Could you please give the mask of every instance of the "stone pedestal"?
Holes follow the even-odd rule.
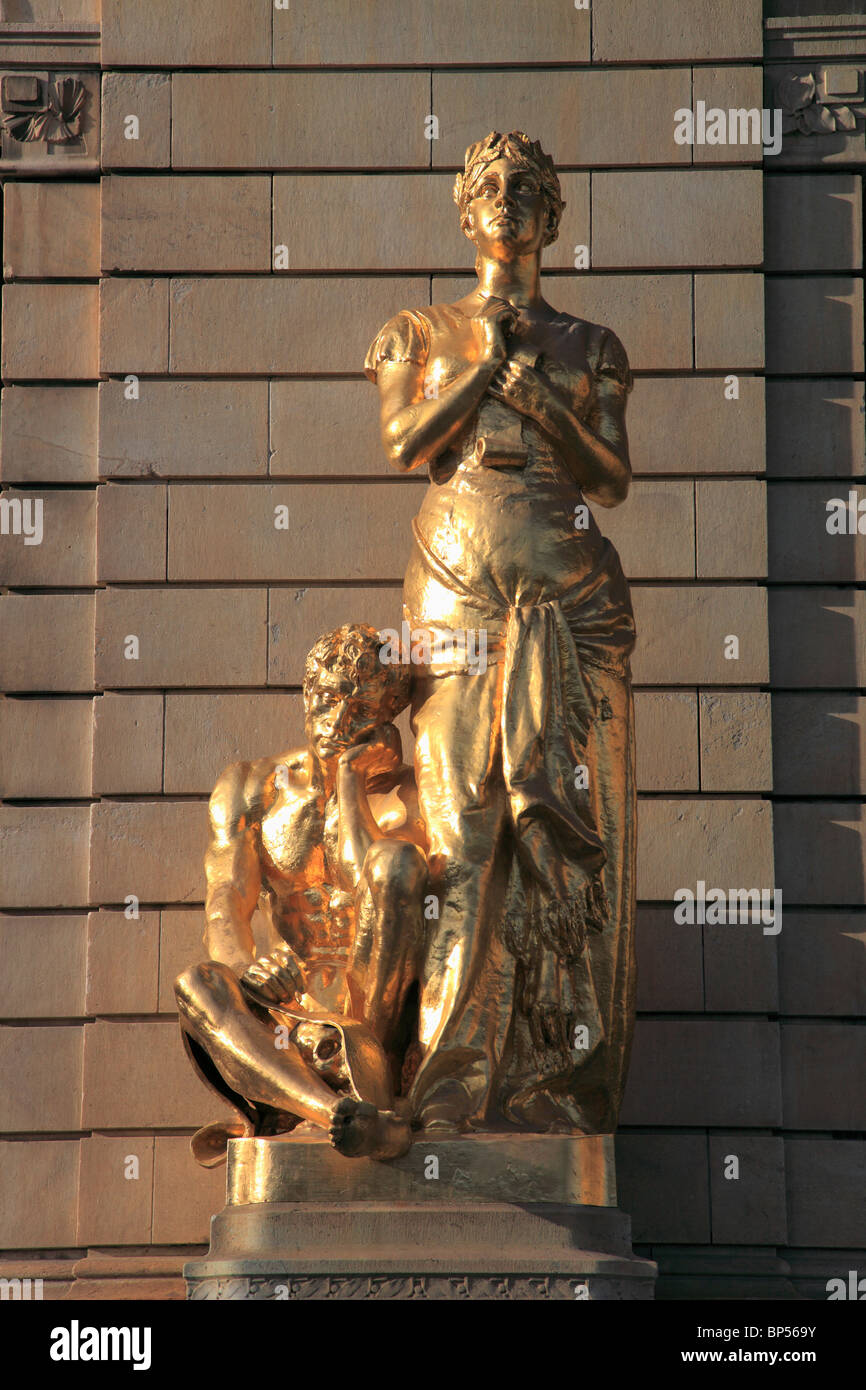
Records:
[[[189,1299],[517,1299],[620,1300],[652,1299],[657,1266],[632,1255],[629,1217],[617,1209],[612,1136],[475,1135],[468,1137],[418,1141],[404,1158],[388,1163],[341,1158],[323,1138],[232,1139],[229,1146],[226,1208],[212,1219],[210,1251],[205,1259],[187,1262],[184,1271]]]

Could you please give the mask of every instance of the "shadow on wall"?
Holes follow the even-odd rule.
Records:
[[[865,684],[863,640],[866,593],[854,586],[865,577],[856,512],[847,521],[854,534],[833,534],[828,503],[864,496],[864,401],[862,381],[852,380],[862,362],[863,322],[856,273],[830,274],[820,268],[859,266],[859,220],[844,179],[826,184],[827,194],[816,203],[815,178],[767,180],[766,266],[770,273],[766,281],[768,526],[768,604],[774,781],[775,881],[790,908],[860,906],[864,899],[864,850],[862,790],[866,768],[862,732],[866,701],[856,693]],[[797,7],[787,2],[782,11],[770,2],[764,14],[841,13],[845,5]],[[837,964],[859,946],[839,938]]]

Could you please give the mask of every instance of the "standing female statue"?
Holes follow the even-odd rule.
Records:
[[[453,190],[463,231],[476,248],[477,287],[458,301],[401,311],[383,327],[367,354],[364,371],[379,384],[383,442],[390,460],[401,472],[428,466],[431,484],[414,524],[415,543],[404,586],[404,616],[430,656],[416,671],[413,702],[418,794],[430,841],[430,862],[440,913],[429,925],[420,1001],[421,1062],[411,1092],[416,1123],[429,1132],[518,1127],[534,1131],[601,1133],[616,1127],[633,1024],[635,823],[633,717],[629,662],[635,634],[628,589],[617,554],[600,532],[582,499],[610,507],[625,500],[631,478],[624,415],[632,380],[624,347],[610,330],[554,310],[540,294],[541,250],[555,240],[563,204],[552,160],[520,131],[472,144]],[[474,630],[487,645],[486,670],[462,662],[454,633]]]

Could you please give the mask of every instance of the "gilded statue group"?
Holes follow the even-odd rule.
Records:
[[[462,230],[475,248],[476,287],[459,300],[401,310],[383,326],[368,351],[363,370],[379,389],[382,441],[390,463],[402,473],[426,467],[430,482],[416,520],[402,610],[423,660],[387,660],[381,633],[360,622],[321,636],[307,658],[303,682],[306,747],[228,767],[211,797],[204,962],[181,974],[176,987],[185,1046],[196,1068],[237,1117],[199,1130],[192,1149],[205,1166],[222,1162],[230,1136],[326,1133],[340,1154],[386,1160],[404,1154],[416,1138],[477,1132],[597,1134],[616,1128],[634,1016],[635,785],[630,655],[636,638],[629,592],[616,551],[601,533],[584,499],[605,509],[625,500],[631,480],[624,412],[632,380],[626,353],[613,331],[552,308],[540,294],[541,252],[556,239],[564,205],[553,161],[520,131],[472,144],[453,188]],[[415,740],[414,769],[404,764],[395,718],[409,705]],[[483,642],[487,661],[471,663],[453,634],[471,632]],[[258,907],[272,936],[268,951],[258,955],[252,929]]]

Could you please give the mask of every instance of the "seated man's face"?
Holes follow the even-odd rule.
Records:
[[[373,682],[359,686],[347,675],[322,670],[314,686],[305,699],[305,724],[308,741],[317,757],[324,763],[334,759],[347,749],[364,740],[365,736],[386,719],[383,709],[383,682]]]

